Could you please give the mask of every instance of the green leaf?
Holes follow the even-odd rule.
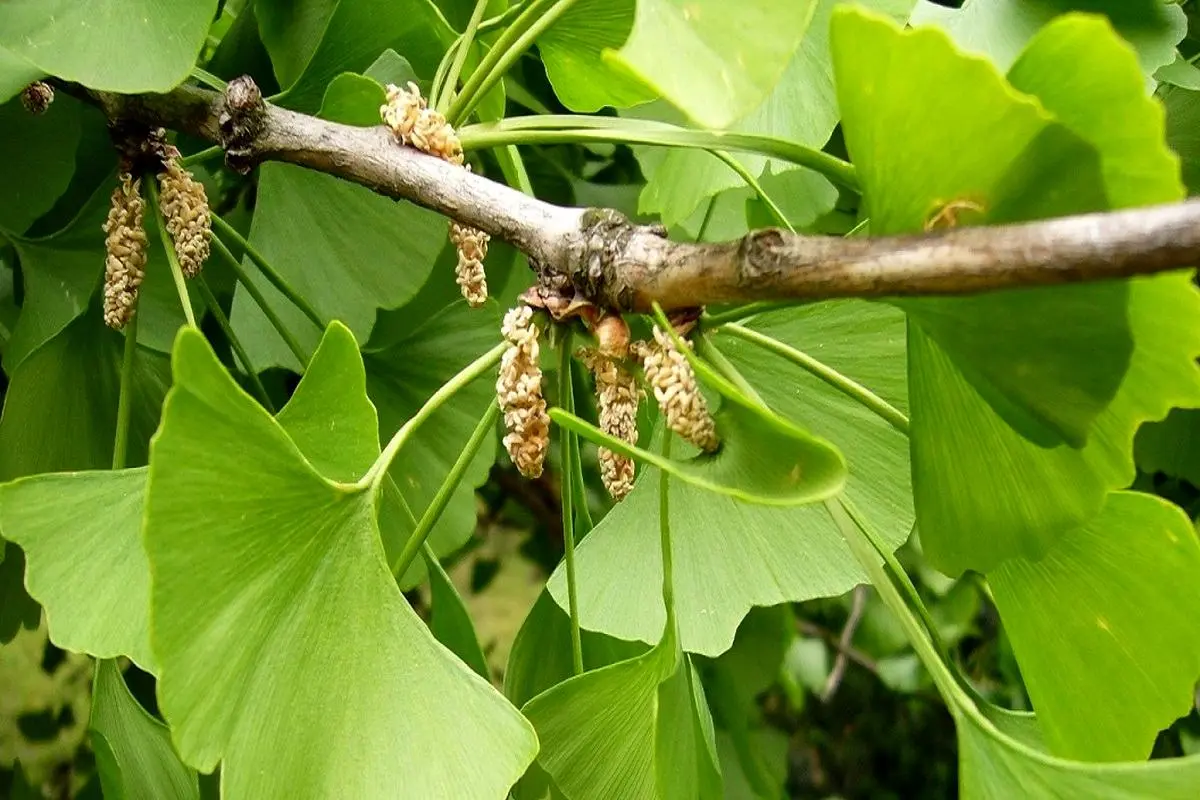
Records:
[[[1143,471],[1150,473],[1160,472],[1172,477],[1183,479],[1200,487],[1200,411],[1193,409],[1173,409],[1163,421],[1144,424],[1138,431],[1135,443],[1135,456],[1138,467]]]
[[[105,249],[102,226],[108,212],[114,183],[111,177],[102,182],[77,216],[63,229],[47,237],[35,239],[12,239],[21,262],[25,293],[21,314],[4,353],[4,369],[11,374],[27,356],[59,333],[84,312],[104,273]],[[146,228],[149,246],[145,278],[140,289],[138,308],[138,343],[161,352],[169,352],[175,333],[185,321],[155,222],[147,217]]]
[[[384,563],[371,494],[319,474],[281,427],[230,379],[198,332],[181,332],[173,357],[175,380],[153,448],[144,535],[152,570],[152,639],[162,672],[157,694],[184,762],[208,772],[222,759],[222,790],[230,796],[291,797],[325,787],[318,796],[391,797],[399,785],[413,797],[500,795],[521,775],[537,748],[529,725],[491,687],[437,643],[404,600]],[[327,335],[340,361],[357,359],[348,330],[334,324]]]
[[[111,465],[120,392],[120,375],[124,345],[123,336],[105,327],[96,308],[77,320],[19,364],[11,375],[0,423],[0,481],[29,475],[68,470],[106,469]],[[146,464],[148,441],[156,428],[169,377],[167,359],[160,354],[138,346],[133,369],[128,464]]]
[[[499,323],[494,303],[483,309],[471,309],[461,298],[448,306],[423,301],[430,296],[423,293],[406,311],[416,328],[397,332],[397,336],[366,353],[367,393],[379,411],[379,438],[385,442],[453,375],[497,343]],[[429,505],[447,473],[464,448],[488,404],[495,402],[494,381],[481,377],[443,404],[406,444],[388,472],[413,515],[418,517]],[[485,441],[432,532],[428,543],[439,557],[458,550],[474,531],[476,519],[474,488],[484,482],[495,456],[494,444]],[[390,513],[386,507],[380,521],[389,564],[399,555],[416,522],[404,513]],[[407,589],[424,578],[424,564],[417,561],[399,581]],[[432,275],[430,283],[443,284],[458,292],[449,270]]]
[[[489,678],[489,670],[468,611],[461,597],[439,562],[426,553],[424,559],[429,577],[432,600],[432,618],[429,627],[435,637],[485,680]]]
[[[382,85],[374,79],[354,73],[342,73],[331,81],[324,96],[318,116],[328,120],[361,127],[372,127],[380,124],[380,107],[386,100],[386,93]]]
[[[781,79],[757,108],[731,126],[732,131],[777,137],[819,148],[827,142],[839,119],[829,44],[830,19],[834,8],[852,0],[818,0],[811,24]],[[725,190],[743,187],[743,180],[726,165],[708,153],[671,148],[639,148],[635,151],[647,181],[639,203],[641,212],[659,214],[664,224],[670,226],[687,217],[705,199]],[[793,165],[751,154],[735,153],[729,154],[759,179],[769,172],[774,174],[763,180],[764,189],[783,206],[792,224],[804,227],[832,208],[838,192],[824,177],[810,171],[796,169]],[[916,0],[853,0],[855,4],[883,12],[900,22],[904,22]],[[636,111],[636,116],[677,121],[654,106]]]
[[[51,74],[96,89],[125,93],[167,91],[186,79],[204,43],[218,0],[173,3],[156,0],[125,0],[115,3],[104,0],[10,0],[0,6],[0,47]]]
[[[522,705],[534,697],[572,677],[572,660],[569,617],[557,604],[548,589],[543,589],[527,615],[513,642],[504,676],[504,693],[514,704]],[[585,670],[594,670],[645,654],[650,649],[646,644],[623,640],[584,630],[581,634]]]
[[[1037,448],[1011,430],[1008,418],[995,413],[949,362],[945,352],[915,328],[910,338],[914,416],[913,459],[919,521],[927,554],[939,569],[953,575],[968,567],[985,571],[1012,555],[1037,559],[1058,537],[1100,510],[1107,490],[1128,486],[1134,474],[1129,452],[1136,428],[1144,421],[1163,418],[1171,407],[1200,405],[1195,357],[1200,353],[1200,342],[1190,321],[1197,312],[1197,297],[1186,274],[1127,281],[1129,296],[1124,316],[1135,341],[1129,367],[1111,404],[1096,419],[1084,450]],[[1038,92],[1040,102],[1075,132],[1085,136],[1099,149],[1107,196],[1117,205],[1175,201],[1181,194],[1172,157],[1163,145],[1162,114],[1145,95],[1130,52],[1096,21],[1074,15],[1055,22],[1037,37],[1011,72],[1019,88]],[[1096,81],[1066,81],[1067,92],[1049,86],[1040,73],[1064,62],[1085,63]],[[1102,313],[1086,336],[1087,326],[1079,321],[1079,359],[1095,359],[1094,336],[1113,322]],[[1097,289],[1076,287],[1043,291],[1077,293],[1075,320],[1086,314],[1084,297]]]
[[[1008,72],[1008,80],[1016,89],[1033,95],[1063,124],[1095,146],[1101,155],[1106,194],[1112,208],[1134,207],[1182,199],[1177,159],[1164,144],[1163,107],[1143,90],[1137,80],[1133,54],[1102,19],[1074,13],[1056,20],[1036,35]],[[1054,76],[1048,73],[1068,63],[1073,65],[1071,72]]]
[[[1177,51],[1172,62],[1156,70],[1153,77],[1159,82],[1189,90],[1200,90],[1200,69],[1185,58]]]
[[[747,502],[769,505],[799,505],[813,503],[837,494],[845,484],[846,468],[843,456],[833,445],[745,397],[739,389],[694,355],[689,347],[680,345],[701,382],[719,392],[723,405],[712,415],[722,443],[713,454],[702,453],[687,460],[672,459],[621,441],[559,408],[550,410],[550,418],[561,426],[602,444],[612,450],[663,470],[685,483]]]
[[[94,680],[90,727],[101,782],[106,800],[134,800],[147,797],[187,800],[200,798],[196,773],[181,762],[172,747],[168,728],[147,713],[130,693],[115,661],[105,659],[97,662]]]
[[[1037,728],[1035,719],[1029,715],[988,708],[986,717],[974,709],[961,717],[957,725],[960,762],[960,794],[963,800],[1008,800],[1014,797],[1039,797],[1071,800],[1084,797],[1096,800],[1192,800],[1200,782],[1200,757],[1159,759],[1149,762],[1131,762],[1108,764],[1088,764],[1052,757],[1017,737]]]
[[[1164,102],[1166,110],[1167,128],[1166,132],[1167,142],[1180,159],[1182,171],[1182,177],[1190,195],[1200,194],[1200,92],[1172,89],[1165,93]]]
[[[318,473],[335,481],[350,483],[362,477],[380,452],[375,409],[366,395],[366,379],[353,333],[340,324],[333,324],[327,331],[287,404],[276,416],[276,422]]]
[[[31,64],[21,57],[0,46],[0,103],[6,102],[17,95],[24,87],[45,75],[44,71]]]
[[[1109,405],[1121,382],[1133,349],[1130,331],[1122,318],[1128,301],[1128,286],[1117,281],[1057,289],[1014,290],[952,299],[927,299],[899,302],[923,334],[936,341],[960,373],[1003,420],[1030,441],[1043,447],[1083,447],[1098,415]]]
[[[672,520],[681,534],[673,542],[676,607],[683,650],[715,657],[728,649],[743,618],[752,607],[841,595],[866,578],[825,510],[817,505],[782,508],[748,504],[677,481],[672,488]],[[880,523],[893,547],[907,537],[913,517],[908,479],[908,444],[904,435],[856,402],[810,374],[757,347],[720,335],[715,342],[774,411],[840,446],[849,470],[844,493]],[[620,638],[654,642],[662,630],[665,615],[657,599],[661,577],[658,533],[644,521],[654,516],[658,501],[657,481],[641,478],[629,497],[614,507],[577,549],[578,593],[582,626]],[[822,303],[761,315],[749,323],[757,330],[798,347],[814,348],[828,365],[858,380],[903,409],[906,405],[904,315],[889,306],[856,301]],[[565,574],[560,566],[548,584],[560,606],[566,607]]]
[[[51,641],[65,650],[84,652],[101,659],[128,656],[147,672],[157,672],[149,641],[149,567],[141,541],[142,514],[147,469],[49,474],[23,479],[0,486],[0,534],[21,546],[27,555],[25,582],[31,595],[45,607]]]
[[[776,85],[801,42],[816,7],[816,0],[800,0],[782,5],[770,0],[747,0],[733,7],[721,0],[643,0],[637,4],[632,32],[621,48],[605,57],[633,73],[705,128],[725,128],[752,110]]]
[[[30,114],[17,99],[0,107],[0,129],[5,131],[5,157],[0,163],[0,230],[6,235],[23,233],[40,216],[51,208],[56,200],[66,189],[75,170],[75,152],[80,140],[81,117],[79,103],[72,98],[60,97],[41,115]]]
[[[912,24],[936,24],[944,28],[962,48],[985,53],[1002,69],[1007,69],[1016,59],[1028,41],[1058,14],[1075,10],[1105,14],[1120,33],[1137,51],[1141,71],[1148,76],[1173,60],[1176,46],[1184,36],[1187,26],[1185,15],[1177,5],[1151,0],[968,0],[960,10],[943,7],[927,0],[922,0],[913,13]]]
[[[27,593],[24,584],[25,560],[23,552],[16,545],[0,539],[0,555],[5,556],[0,562],[0,644],[7,644],[23,629],[34,630],[38,627],[41,617],[41,608]]]
[[[1013,557],[988,574],[988,581],[1051,750],[1058,755],[1081,760],[1129,761],[1148,758],[1159,730],[1192,708],[1195,682],[1200,675],[1200,643],[1193,634],[1195,621],[1200,615],[1200,547],[1190,521],[1178,507],[1156,497],[1126,492],[1111,493],[1103,509],[1084,525],[1062,536],[1039,562]]]
[[[431,77],[443,53],[453,38],[453,32],[430,0],[300,0],[261,0],[255,4],[263,41],[270,55],[279,84],[286,92],[280,103],[297,110],[311,112],[319,107],[327,86],[338,75],[345,72],[362,72],[385,50],[390,48],[405,56],[421,76]]]
[[[1053,120],[1034,99],[1017,94],[986,61],[956,52],[944,34],[931,28],[904,33],[887,21],[853,11],[835,14],[833,37],[848,147],[858,167],[873,233],[918,231],[954,203],[970,203],[969,217],[996,223],[1106,208],[1105,186],[1096,152],[1075,132]],[[928,335],[936,339],[956,365],[1008,424],[1044,446],[1084,444],[1091,424],[1116,392],[1131,349],[1129,331],[1121,324],[1126,288],[1115,284],[1036,291],[992,293],[970,298],[913,300],[901,304]],[[1115,97],[1123,91],[1143,92],[1133,64],[1126,83],[1108,92]],[[1059,324],[1046,326],[1048,306]],[[1090,34],[1104,35],[1088,24]]]
[[[569,86],[567,98],[578,102],[579,110],[593,110],[601,105],[630,105],[650,98],[638,92],[637,82],[669,101],[702,126],[723,129],[752,110],[772,91],[796,51],[811,20],[817,0],[801,0],[781,5],[771,0],[747,0],[734,7],[721,0],[644,0],[635,4],[633,23],[626,29],[627,6],[617,5],[603,13],[593,10],[586,24],[582,21],[587,8],[575,10],[579,32],[559,42],[559,52],[552,51],[547,67],[558,72],[555,87]],[[579,88],[579,84],[598,81],[593,68],[597,56],[611,68],[600,72],[601,86],[613,85],[612,93]],[[585,49],[569,50],[572,42],[586,37],[593,43]],[[603,81],[615,71],[627,73],[627,79]],[[628,29],[628,38],[619,38]]]
[[[326,318],[344,322],[360,341],[367,341],[377,309],[399,307],[413,297],[424,282],[445,242],[446,220],[414,205],[377,195],[367,188],[294,165],[266,164],[260,170],[257,206],[250,233],[250,242],[282,276]],[[234,330],[242,340],[257,371],[277,366],[299,371],[301,367],[246,291],[238,288],[232,315]],[[320,332],[248,263],[247,270],[290,331],[308,348],[315,348]]]
[[[40,800],[41,791],[31,786],[19,760],[15,760],[13,766],[13,773],[8,796],[12,800]]]
[[[669,634],[646,654],[571,678],[530,700],[522,709],[537,730],[542,746],[538,761],[563,793],[574,800],[590,798],[687,798],[710,797],[719,792],[719,777],[714,785],[715,765],[703,732],[700,710],[707,712],[694,670],[678,651],[676,637]]]
[[[606,51],[616,50],[625,44],[632,30],[637,5],[636,0],[580,0],[538,39],[538,47],[549,79],[559,100],[570,110],[578,112],[594,112],[606,106],[626,108],[656,99],[656,93],[640,79],[611,63],[605,56]]]
[[[1200,352],[1200,333],[1192,322],[1200,312],[1200,300],[1188,275],[1172,275],[1130,282],[1129,322],[1135,337],[1135,348],[1127,374],[1113,403],[1100,415],[1085,449],[1035,447],[1005,424],[954,369],[935,343],[910,328],[910,371],[914,422],[913,449],[914,486],[923,545],[931,563],[952,576],[968,568],[987,571],[1014,555],[1036,560],[1063,534],[1099,512],[1108,491],[1128,486],[1136,475],[1131,453],[1134,436],[1141,422],[1163,418],[1171,407],[1200,405],[1200,375],[1192,362]],[[928,433],[918,425],[924,419],[935,421]]]
[[[389,48],[362,74],[347,72],[336,76],[330,83],[325,93],[318,116],[336,122],[363,127],[372,127],[380,124],[380,107],[387,101],[384,85],[389,83],[403,86],[418,79],[410,63]]]

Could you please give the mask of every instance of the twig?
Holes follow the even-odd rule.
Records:
[[[1186,268],[1200,262],[1200,199],[1173,204],[1001,226],[953,228],[906,236],[858,238],[798,235],[772,228],[756,230],[735,241],[720,243],[671,242],[660,227],[636,225],[612,209],[562,208],[399,144],[384,126],[357,129],[269,105],[248,76],[231,81],[223,93],[186,85],[168,93],[125,96],[93,91],[59,81],[57,85],[101,107],[110,119],[176,129],[223,145],[228,166],[245,172],[267,159],[294,163],[362,184],[381,194],[414,202],[509,242],[527,256],[543,290],[581,296],[609,309],[645,312],[656,302],[667,310],[763,300],[970,294],[993,290],[1120,278]]]
[[[833,667],[828,677],[820,695],[822,702],[828,703],[836,692],[844,676],[848,663],[849,656],[848,652],[852,647],[852,641],[866,609],[867,591],[866,585],[860,584],[853,591],[851,611],[839,637],[836,646],[838,653]]]
[[[879,671],[877,663],[861,651],[849,645],[843,645],[840,636],[816,624],[806,620],[797,620],[797,626],[800,632],[807,636],[821,639],[834,648],[840,654],[844,653],[848,660],[860,666],[873,674],[878,675]]]

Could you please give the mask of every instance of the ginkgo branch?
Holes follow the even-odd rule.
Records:
[[[1121,278],[1178,269],[1200,263],[1200,200],[1000,226],[954,228],[913,235],[855,238],[798,235],[775,228],[757,229],[734,241],[718,243],[673,242],[660,226],[635,224],[613,209],[566,207],[548,203],[398,143],[386,127],[351,127],[268,104],[249,77],[231,81],[223,93],[186,85],[165,94],[119,95],[63,86],[99,105],[112,120],[182,131],[221,144],[229,166],[243,172],[264,161],[290,162],[346,179],[393,198],[411,201],[505,240],[526,254],[543,290],[568,296],[576,295],[612,310],[646,312],[656,302],[666,310],[762,300],[969,294],[994,290]]]

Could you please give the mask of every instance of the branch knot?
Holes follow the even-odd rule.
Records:
[[[218,122],[222,146],[226,151],[226,164],[235,171],[245,174],[254,166],[254,143],[264,127],[266,115],[266,105],[259,88],[250,76],[244,75],[229,82],[225,90],[218,117]]]

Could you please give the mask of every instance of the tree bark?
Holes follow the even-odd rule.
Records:
[[[1173,204],[1001,226],[956,228],[908,236],[850,238],[799,235],[773,228],[751,231],[739,240],[721,243],[672,242],[660,226],[636,225],[615,210],[565,207],[547,203],[398,143],[386,127],[358,128],[271,106],[247,76],[231,82],[223,94],[187,85],[165,94],[127,96],[89,91],[70,85],[64,87],[100,106],[112,121],[185,131],[221,145],[228,165],[244,173],[263,160],[289,162],[343,178],[390,197],[410,201],[505,240],[525,254],[546,292],[577,296],[611,310],[645,312],[656,302],[668,310],[742,301],[969,294],[1001,289],[1121,278],[1183,268],[1200,263],[1200,199]]]

